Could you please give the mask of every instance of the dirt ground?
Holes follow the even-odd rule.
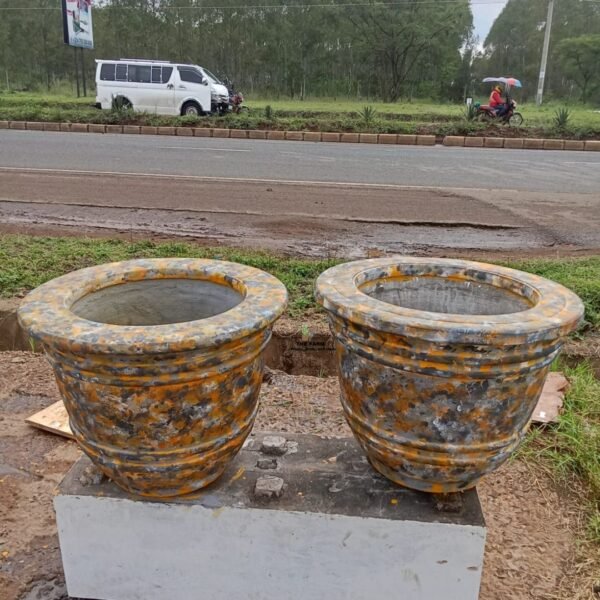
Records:
[[[26,417],[59,399],[49,366],[43,356],[21,352],[0,352],[0,599],[5,600],[67,600],[52,505],[56,486],[79,454],[75,443],[32,428],[23,422]],[[575,494],[557,488],[544,472],[523,461],[515,460],[488,477],[478,489],[488,527],[485,562],[480,600],[590,600],[594,598],[589,583],[592,564],[582,564],[578,552],[577,538],[580,534],[579,513]],[[281,372],[273,372],[263,387],[260,411],[256,425],[257,430],[305,432],[341,436],[351,435],[342,416],[338,399],[339,389],[336,379],[305,376],[291,376]]]

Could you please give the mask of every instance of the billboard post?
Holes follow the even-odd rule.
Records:
[[[77,48],[80,48],[83,90],[83,95],[86,96],[86,91],[85,69],[83,49],[94,49],[92,14],[92,0],[62,0],[62,10],[64,43],[74,48],[75,70],[75,74],[77,85],[77,95],[80,96],[79,73],[79,69],[77,57]]]

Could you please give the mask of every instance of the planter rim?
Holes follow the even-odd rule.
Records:
[[[316,300],[328,311],[339,317],[352,323],[385,332],[439,342],[492,343],[509,340],[515,343],[538,340],[550,340],[568,334],[576,328],[583,318],[584,307],[580,298],[566,287],[545,278],[518,270],[480,262],[455,259],[399,256],[395,257],[370,259],[340,264],[329,269],[320,275],[315,285]],[[484,273],[513,281],[531,288],[538,297],[538,302],[530,308],[519,312],[491,315],[474,315],[430,312],[402,307],[373,298],[361,290],[356,282],[359,277],[373,270],[397,266],[401,267],[418,266],[447,267]]]
[[[271,325],[284,312],[287,302],[287,289],[277,278],[259,269],[232,262],[208,259],[170,258],[139,259],[110,263],[78,270],[52,280],[33,290],[22,302],[18,312],[19,321],[35,338],[50,346],[75,353],[108,354],[150,354],[189,351],[204,348],[213,348],[258,333]],[[115,285],[140,281],[160,279],[191,279],[211,281],[231,286],[242,294],[241,302],[225,312],[199,320],[151,326],[124,326],[95,322],[79,317],[70,308],[79,300],[87,295]]]

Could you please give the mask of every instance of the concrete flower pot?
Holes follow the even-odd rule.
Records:
[[[77,271],[46,283],[29,294],[19,309],[20,322],[43,346],[54,369],[76,439],[86,453],[102,471],[127,491],[145,496],[166,497],[190,493],[213,482],[239,450],[254,424],[263,370],[263,350],[270,337],[272,324],[285,309],[287,294],[284,285],[273,276],[254,268],[222,261],[187,259],[152,259],[108,264]]]
[[[580,298],[562,286],[537,276],[497,266],[460,260],[400,257],[350,262],[327,270],[316,282],[317,300],[326,308],[335,339],[344,410],[349,423],[373,466],[386,477],[409,488],[435,493],[463,490],[474,486],[483,475],[499,467],[517,447],[527,429],[551,362],[558,356],[564,337],[579,325],[584,311]]]

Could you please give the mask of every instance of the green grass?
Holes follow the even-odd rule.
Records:
[[[229,248],[211,248],[185,243],[156,243],[144,241],[107,240],[72,238],[57,238],[11,235],[0,236],[0,297],[20,296],[48,280],[77,269],[108,262],[137,258],[168,257],[185,257],[214,258],[242,263],[268,271],[280,279],[287,287],[290,295],[289,314],[298,317],[315,306],[312,294],[313,282],[320,273],[335,263],[329,260],[311,261],[280,257],[258,251],[248,251]]]
[[[179,256],[217,258],[243,263],[269,271],[283,281],[290,293],[290,315],[299,316],[316,308],[313,297],[313,285],[316,278],[323,270],[342,261],[336,260],[312,260],[278,256],[264,252],[223,247],[211,248],[188,243],[112,240],[68,237],[47,237],[12,235],[2,235],[0,239],[0,296],[7,297],[21,295],[50,279],[79,268],[109,262],[141,257],[175,257]],[[586,317],[591,326],[600,329],[600,256],[582,258],[544,259],[513,261],[506,265],[550,278],[567,286],[580,295],[586,306]]]
[[[0,120],[16,120],[112,123],[133,123],[153,125],[191,125],[216,127],[303,130],[343,132],[414,133],[430,133],[438,135],[461,135],[476,134],[486,128],[480,124],[466,121],[464,106],[457,104],[443,104],[423,101],[387,103],[342,99],[279,100],[256,98],[248,98],[249,114],[239,116],[209,117],[194,120],[135,113],[131,115],[96,110],[93,105],[95,100],[93,94],[85,98],[77,98],[62,94],[0,93]],[[556,129],[554,121],[555,112],[565,104],[553,102],[537,108],[534,104],[523,104],[519,109],[525,116],[525,126],[512,133],[526,137],[564,137],[587,138],[600,137],[600,114],[590,106],[569,105],[570,117],[568,126],[564,131]],[[371,107],[376,113],[373,119],[366,123],[360,114],[366,106]],[[506,127],[493,126],[487,128],[487,133],[506,133]],[[266,119],[265,106],[272,106],[274,119]]]
[[[527,439],[516,455],[550,468],[551,475],[565,486],[569,486],[574,475],[585,484],[589,496],[585,501],[588,517],[588,537],[595,543],[600,543],[600,380],[596,379],[589,364],[581,363],[575,367],[561,366],[571,385],[565,397],[563,409],[557,424],[541,428],[533,428],[528,435]]]

